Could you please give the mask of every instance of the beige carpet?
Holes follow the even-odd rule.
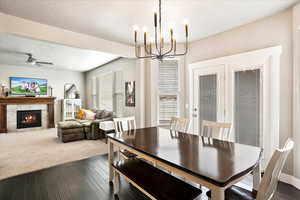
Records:
[[[48,129],[44,130],[35,131],[3,134],[0,134],[0,180],[13,176],[22,174],[45,168],[51,167],[60,164],[83,159],[90,157],[107,153],[108,148],[106,144],[99,140],[83,140],[74,142],[64,143],[59,141],[56,135],[56,129]]]

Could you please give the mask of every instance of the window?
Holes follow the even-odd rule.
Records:
[[[124,102],[124,86],[123,75],[123,71],[116,71],[114,72],[106,73],[98,77],[98,81],[99,85],[98,95],[99,99],[98,108],[102,110],[114,111],[117,116],[122,116],[123,114]]]
[[[179,91],[178,70],[178,65],[177,61],[163,61],[159,66],[159,83],[158,87],[159,95],[158,99],[159,101],[159,124],[161,125],[165,125],[169,123],[171,118],[171,117],[178,116],[178,95]]]
[[[99,100],[99,109],[104,110],[113,111],[113,73],[111,72],[112,73],[107,73],[100,76],[99,79],[99,94],[98,92]]]

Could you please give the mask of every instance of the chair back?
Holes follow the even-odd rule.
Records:
[[[182,118],[172,117],[171,119],[170,126],[170,130],[181,132],[187,133],[188,129],[189,129],[190,121],[190,120],[186,118]]]
[[[289,154],[293,148],[294,146],[294,142],[290,139],[289,138],[285,144],[284,148],[275,150],[270,161],[269,162],[266,169],[260,184],[259,187],[256,199],[259,200],[271,200],[276,191],[279,178],[283,167]]]
[[[135,118],[133,115],[132,117],[116,118],[113,119],[116,133],[122,133],[123,131],[127,131],[136,129],[136,123]]]
[[[223,123],[210,121],[204,120],[202,122],[202,126],[200,134],[200,136],[210,137],[222,140],[229,140],[230,133],[231,127],[231,123]]]

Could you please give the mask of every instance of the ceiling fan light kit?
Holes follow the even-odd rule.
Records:
[[[161,18],[162,18],[161,11],[161,0],[159,0],[159,13],[155,12],[154,17],[155,39],[153,43],[151,40],[148,44],[147,36],[147,32],[145,28],[144,33],[144,41],[142,46],[138,45],[137,36],[138,38],[138,28],[134,26],[134,33],[135,51],[136,57],[140,59],[148,58],[155,59],[161,61],[166,58],[172,58],[178,56],[183,56],[187,54],[188,50],[188,37],[189,33],[188,28],[188,24],[186,20],[185,23],[185,51],[182,53],[177,53],[177,45],[176,38],[174,38],[174,35],[173,28],[170,28],[170,48],[166,50],[164,47],[165,47],[165,40],[162,29],[162,25]],[[139,51],[139,47],[144,48],[145,55],[143,56],[140,55]]]

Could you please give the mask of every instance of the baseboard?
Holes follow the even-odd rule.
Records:
[[[282,173],[280,177],[280,181],[291,185],[295,187],[300,190],[300,179],[297,179],[296,177],[283,173]]]

